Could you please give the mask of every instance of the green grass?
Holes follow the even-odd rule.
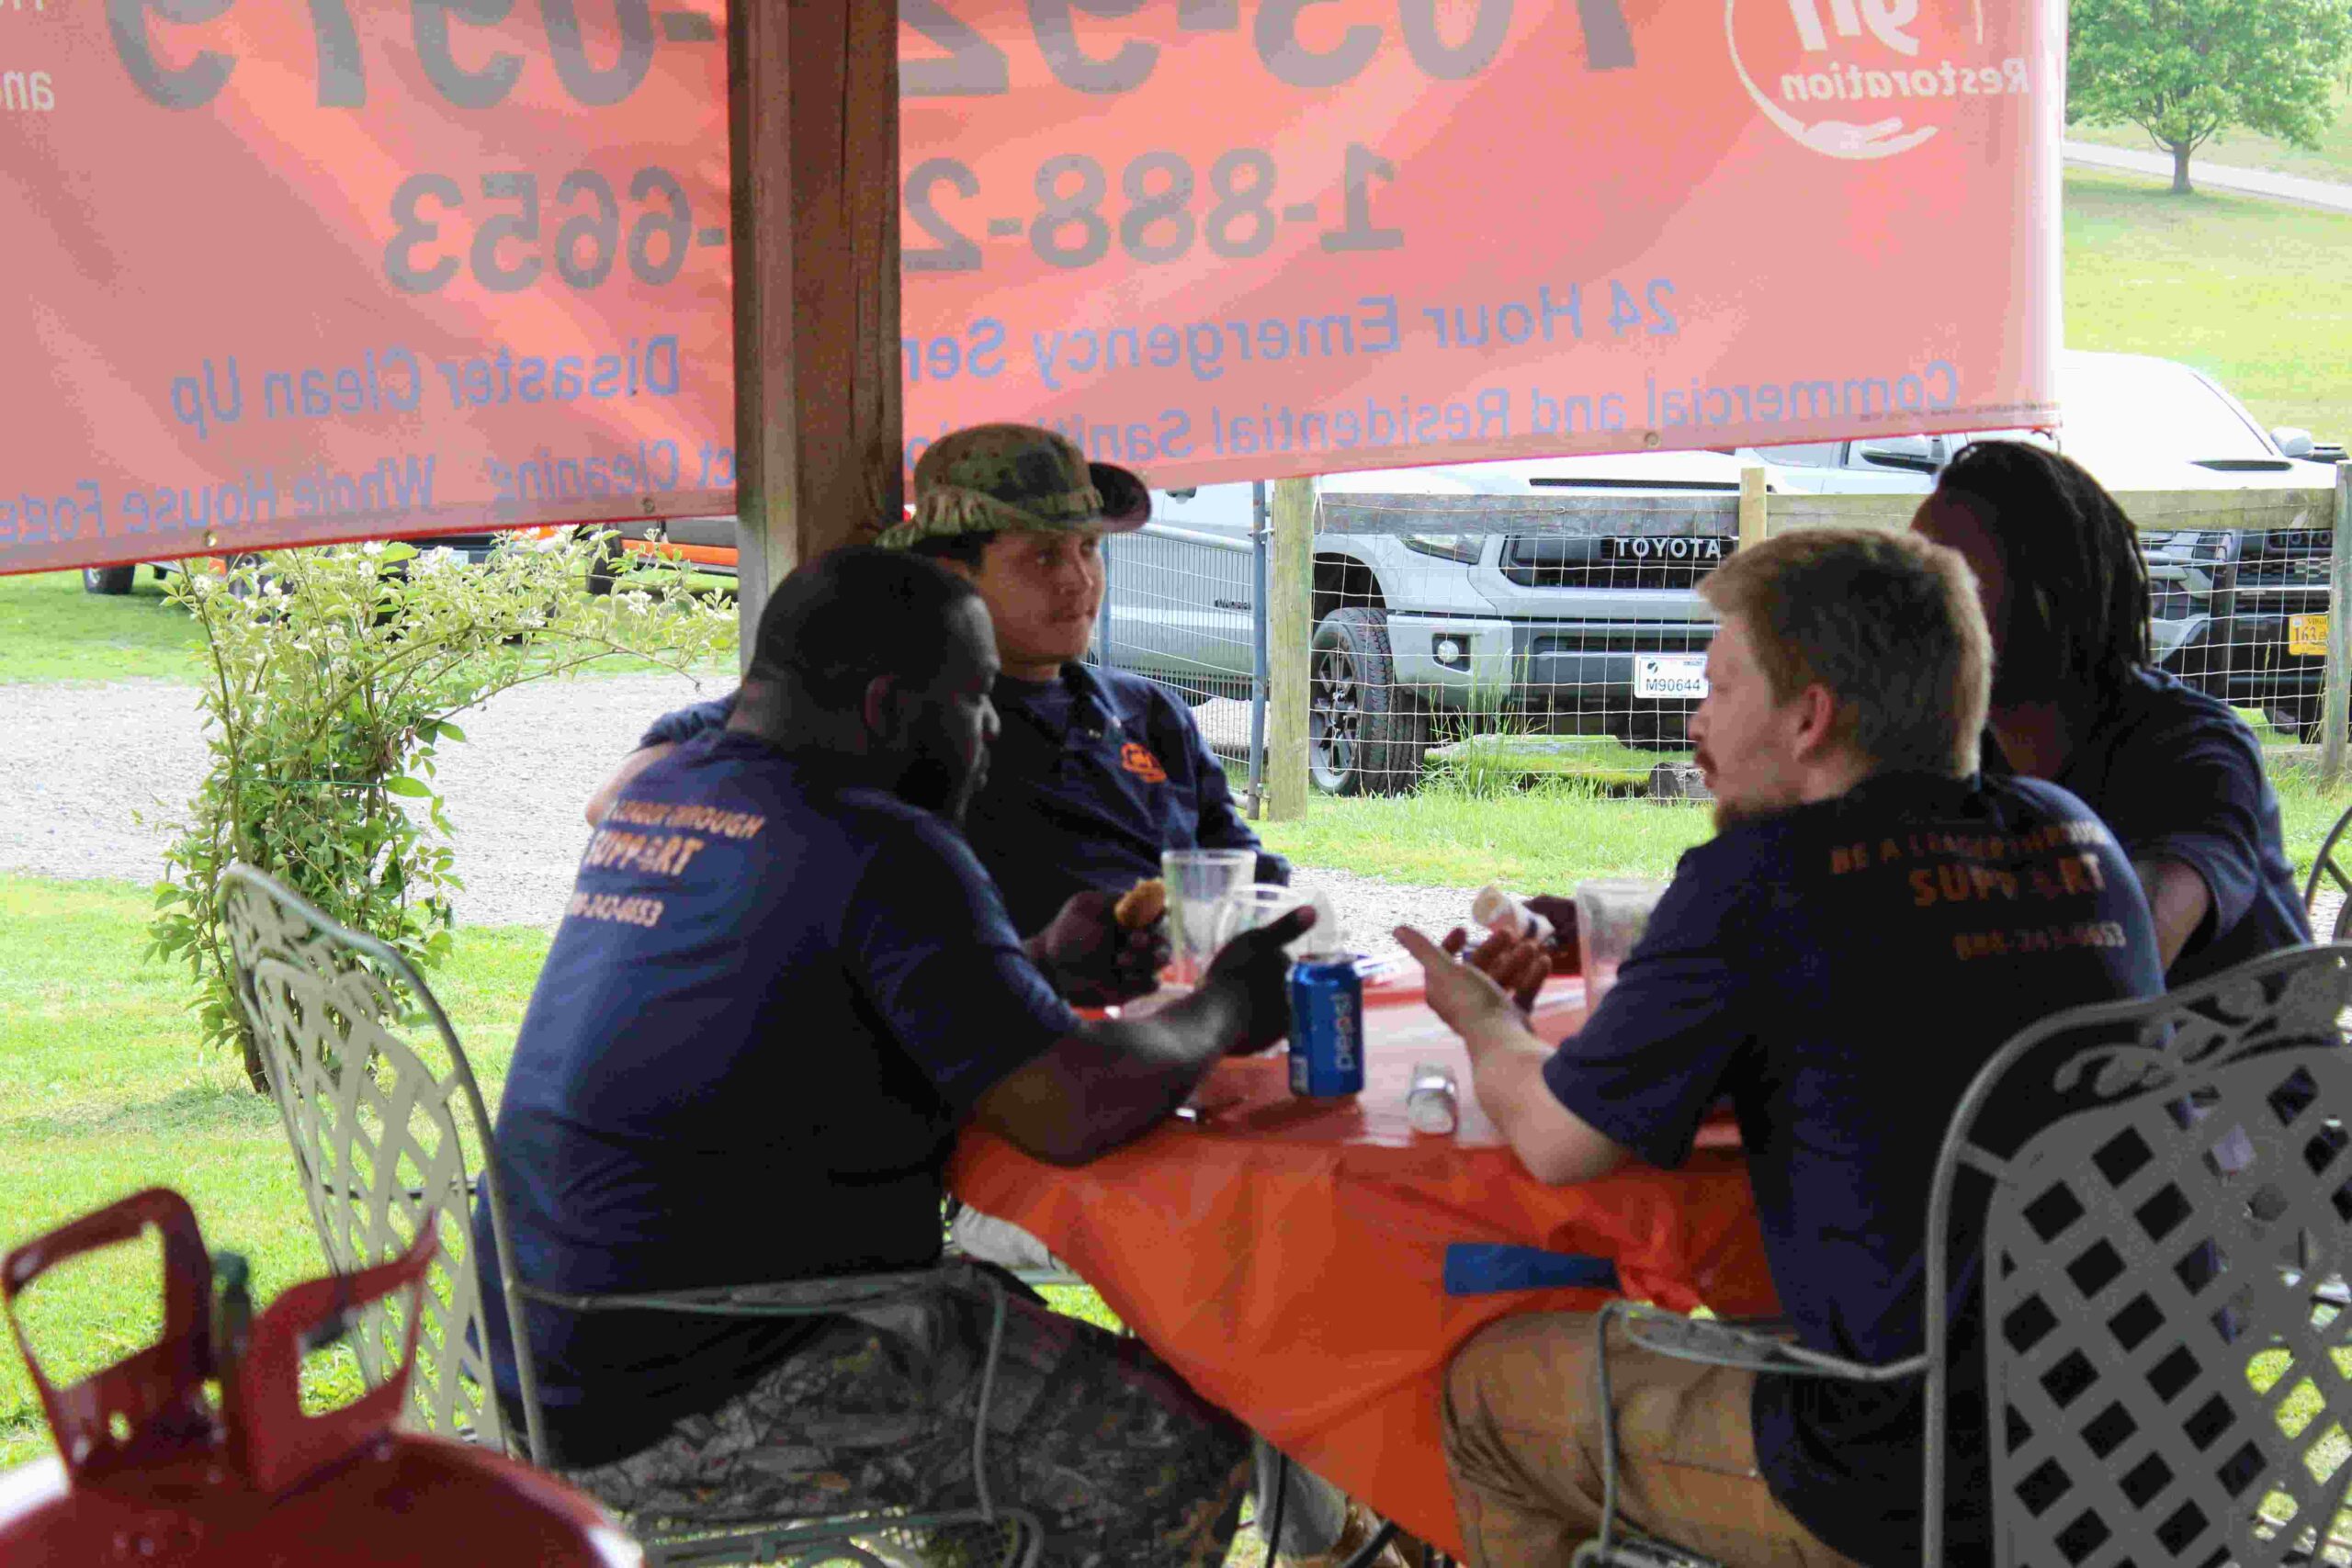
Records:
[[[1267,845],[1293,858],[1303,868],[1326,867],[1410,884],[1476,886],[1493,880],[1532,890],[1558,890],[1584,875],[1668,876],[1681,852],[1712,834],[1711,820],[1703,807],[1608,796],[1599,785],[1576,781],[1537,782],[1522,791],[1490,794],[1436,784],[1406,799],[1317,798],[1299,821],[1258,824]]]
[[[1304,868],[1338,870],[1406,884],[1473,886],[1493,880],[1531,891],[1565,892],[1578,878],[1611,875],[1667,879],[1682,852],[1712,835],[1712,818],[1702,805],[1617,796],[1593,782],[1531,775],[1521,788],[1500,781],[1498,770],[1473,785],[1441,773],[1417,795],[1400,799],[1315,797],[1303,819],[1257,824],[1263,840]],[[2295,749],[2272,766],[2286,848],[2301,879],[2337,816],[2352,804],[2352,785],[2324,792],[2316,780],[2316,750]],[[2283,739],[2264,723],[2256,728],[2269,742]]]
[[[2321,136],[2316,149],[2301,149],[2271,137],[2234,128],[2218,133],[2192,156],[2190,182],[2196,184],[2201,165],[2228,165],[2332,182],[2352,183],[2352,89],[2340,85],[2333,95],[2335,120]],[[2134,150],[2164,152],[2139,126],[2092,127],[2078,124],[2066,129],[2066,139]]]
[[[2267,426],[2292,425],[2333,440],[2352,437],[2352,217],[2246,197],[2202,194],[2181,197],[2130,177],[2074,172],[2065,176],[2064,339],[2072,348],[2146,354],[2187,362],[2216,377]]]
[[[185,1010],[185,974],[141,959],[149,899],[141,890],[117,884],[50,882],[0,875],[0,946],[10,957],[0,976],[0,1249],[146,1185],[173,1186],[192,1201],[211,1246],[243,1251],[255,1263],[258,1301],[323,1269],[273,1103],[251,1092],[228,1060],[199,1054]],[[49,1347],[68,1374],[87,1371],[145,1342],[154,1330],[154,1266],[121,1260],[44,1283],[32,1296],[36,1348]],[[547,942],[537,931],[468,930],[435,985],[480,1063],[494,1079],[501,1077]],[[18,1358],[0,1355],[0,1468],[22,1461],[45,1449],[46,1429]]]
[[[0,683],[39,681],[105,681],[137,677],[192,681],[199,677],[202,637],[194,621],[168,603],[153,573],[141,570],[134,592],[118,597],[85,593],[78,570],[0,578]]]
[[[142,570],[132,593],[118,596],[85,593],[79,571],[0,576],[0,684],[28,682],[101,682],[136,678],[198,683],[208,677],[203,635],[194,619],[165,599],[163,583]],[[663,667],[650,660],[624,656],[602,660],[579,671],[587,676],[658,671]],[[696,573],[688,582],[695,592],[732,598],[733,581]]]

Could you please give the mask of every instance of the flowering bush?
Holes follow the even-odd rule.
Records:
[[[582,592],[601,541],[566,533],[543,538],[512,536],[484,562],[402,543],[330,547],[239,558],[225,572],[194,561],[174,578],[171,594],[202,626],[210,668],[202,695],[212,763],[170,846],[151,925],[151,955],[186,961],[198,987],[193,1003],[206,1044],[236,1048],[255,1089],[266,1089],[258,1049],[236,1000],[218,907],[221,871],[237,859],[266,871],[341,924],[380,940],[423,965],[441,958],[449,943],[453,892],[462,888],[442,799],[432,784],[439,745],[465,739],[453,718],[503,690],[631,654],[684,672],[731,654],[735,626],[733,601],[696,597],[680,568],[632,570],[608,597]]]

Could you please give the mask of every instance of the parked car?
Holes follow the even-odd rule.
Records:
[[[125,595],[134,591],[138,564],[109,567],[86,567],[81,570],[85,592],[106,595]],[[437,536],[414,541],[420,548],[441,547],[450,548],[470,562],[486,558],[502,536],[492,531]],[[156,580],[163,581],[180,569],[180,559],[171,558],[148,563]],[[236,562],[259,558],[249,554],[229,558]],[[218,560],[221,558],[199,555],[189,558]]]
[[[1341,794],[1402,790],[1417,780],[1434,716],[1495,705],[1534,731],[1611,733],[1634,742],[1679,742],[1704,687],[1703,660],[1713,623],[1692,588],[1736,544],[1732,512],[1744,466],[1761,464],[1770,492],[1927,492],[1942,465],[1974,435],[1895,435],[1739,450],[1510,461],[1335,475],[1317,480],[1310,714],[1311,773],[1318,787]],[[2324,532],[2268,536],[2207,533],[2147,535],[2157,658],[2200,687],[2305,729],[2316,723],[2329,538]],[[2213,380],[2185,366],[2142,356],[2067,352],[2059,368],[2065,426],[2053,442],[2115,490],[2320,488],[2331,482],[2321,450],[2301,431],[2268,432]],[[1248,679],[1252,606],[1245,572],[1202,548],[1212,541],[1246,544],[1252,518],[1251,486],[1228,483],[1155,495],[1154,525],[1114,545],[1106,639],[1120,667],[1198,687]],[[1623,533],[1510,532],[1489,513],[1477,532],[1444,521],[1561,491],[1624,497],[1634,514]],[[1721,532],[1691,533],[1690,500],[1711,499],[1724,519]],[[1367,513],[1401,513],[1392,530]]]

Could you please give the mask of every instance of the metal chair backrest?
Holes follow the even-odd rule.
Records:
[[[476,1181],[487,1183],[501,1278],[515,1277],[491,1161],[491,1123],[472,1069],[442,1008],[412,965],[382,942],[345,929],[264,874],[237,863],[223,872],[222,909],[240,1001],[257,1040],[325,1257],[338,1273],[353,1273],[401,1254],[425,1224],[436,1228],[441,1247],[423,1296],[419,1358],[411,1386],[411,1424],[531,1457],[541,1455],[527,1357],[520,1369],[531,1426],[527,1445],[503,1421],[484,1351],[489,1340],[470,1222]],[[397,1367],[406,1324],[396,1309],[382,1303],[362,1310],[351,1341],[370,1387]]]
[[[2352,824],[2352,807],[2347,807],[2333,825],[2313,861],[2302,890],[2302,899],[2315,939],[2327,943],[2344,939],[2348,915],[2352,915],[2352,875],[2336,855]],[[2322,927],[2317,902],[2323,887],[2323,878],[2340,898],[2331,920]]]
[[[2340,1020],[2352,1000],[2352,948],[2311,947],[2267,956],[2164,998],[2069,1010],[2025,1032],[1987,1064],[1956,1112],[1937,1168],[1928,1235],[1949,1239],[1954,1212],[1979,1213],[1995,1562],[2082,1568],[2228,1561],[2250,1568],[2310,1553],[2331,1535],[2351,1483],[2352,1382],[2333,1353],[2349,1329],[2310,1287],[2352,1261],[2352,1154],[2328,1110],[2352,1104],[2352,1063]],[[1940,1561],[1943,1442],[1949,1419],[1948,1240],[1929,1247],[1928,1562]]]

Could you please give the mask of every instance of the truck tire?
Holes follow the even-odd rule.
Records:
[[[616,576],[624,568],[623,557],[616,538],[606,538],[603,547],[591,559],[585,578],[585,592],[592,596],[607,596],[614,591]],[[581,531],[590,533],[602,531],[600,525],[592,525]]]
[[[106,595],[121,595],[132,592],[137,570],[135,566],[90,568],[82,569],[83,583],[85,592]]]
[[[1309,775],[1317,789],[1337,795],[1395,795],[1411,792],[1420,779],[1426,739],[1426,716],[1419,702],[1397,687],[1384,610],[1353,605],[1331,612],[1317,626],[1310,648]]]

